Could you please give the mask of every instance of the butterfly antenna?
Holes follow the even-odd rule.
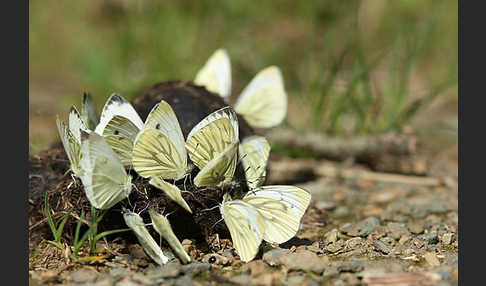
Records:
[[[223,220],[223,218],[219,219],[216,223],[214,223],[211,227],[212,230],[217,224]]]
[[[218,205],[220,204],[217,205],[213,207],[201,210],[201,212],[205,211],[209,211],[214,209],[220,206]]]
[[[171,212],[164,216],[167,218],[167,217],[175,212],[175,210]]]
[[[150,205],[150,203],[147,203],[146,207],[145,207],[138,213],[140,216],[140,212],[141,213],[147,209]]]

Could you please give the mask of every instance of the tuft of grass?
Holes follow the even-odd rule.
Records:
[[[46,217],[54,239],[53,241],[46,241],[49,243],[60,249],[64,249],[64,247],[61,241],[62,234],[65,224],[71,213],[73,209],[71,208],[61,219],[56,222],[54,222],[53,218],[49,210],[48,191],[45,194],[45,200],[44,213]]]

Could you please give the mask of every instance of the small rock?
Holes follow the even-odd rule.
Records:
[[[336,207],[336,203],[332,201],[327,201],[319,200],[315,205],[316,208],[323,210],[331,210],[335,208]]]
[[[132,244],[128,246],[128,250],[130,255],[133,259],[143,259],[148,260],[149,258],[145,253],[142,247],[138,244]]]
[[[235,276],[230,279],[231,281],[232,282],[239,285],[251,285],[251,279],[250,275],[246,274],[240,274]]]
[[[339,241],[330,244],[325,247],[325,251],[326,250],[332,253],[335,253],[339,251],[343,248],[345,243],[344,242],[343,240],[339,240]]]
[[[195,262],[185,265],[182,266],[182,272],[187,275],[191,277],[193,277],[199,275],[199,274],[210,270],[211,268],[211,264],[206,263],[202,263]]]
[[[287,279],[287,285],[290,286],[298,286],[303,284],[304,278],[305,277],[299,276],[292,276]]]
[[[339,272],[337,268],[338,267],[332,266],[330,266],[326,268],[323,274],[323,276],[335,276],[339,274]]]
[[[137,283],[132,280],[128,277],[116,283],[115,286],[141,286],[142,284]]]
[[[339,263],[337,266],[337,270],[340,272],[350,272],[355,273],[360,271],[364,269],[363,263],[362,263],[358,261],[346,261]]]
[[[380,224],[379,220],[375,217],[373,217],[373,216],[354,224],[346,224],[341,227],[341,231],[351,236],[360,236],[365,237],[371,233],[375,227],[379,226]]]
[[[337,218],[342,218],[348,216],[350,214],[349,209],[345,206],[341,206],[337,208],[333,211],[333,216]]]
[[[375,240],[374,239],[373,244],[377,249],[378,250],[383,253],[388,254],[392,251],[392,246],[385,242],[381,240]]]
[[[84,268],[76,271],[70,274],[69,278],[72,282],[77,283],[82,283],[91,282],[95,281],[99,274],[95,271],[88,269],[84,269]]]
[[[325,236],[325,240],[323,240],[327,243],[333,243],[337,241],[338,237],[338,230],[336,229],[332,229],[332,230],[328,232],[323,236]]]
[[[387,227],[389,232],[388,236],[396,240],[398,240],[403,236],[410,235],[409,231],[406,229],[404,224],[403,223],[399,223],[391,222],[387,224]]]
[[[424,240],[429,244],[437,244],[439,241],[437,231],[431,231],[427,232],[422,235],[418,236],[419,238]]]
[[[173,285],[176,286],[190,286],[194,285],[194,282],[187,276],[183,276],[181,277],[180,277],[175,280]]]
[[[409,241],[411,240],[411,236],[407,235],[404,236],[403,236],[399,239],[398,243],[401,245],[403,245]]]
[[[424,232],[424,225],[421,223],[412,223],[408,225],[408,229],[411,230],[409,231],[415,234],[420,234]]]
[[[217,265],[226,265],[231,261],[227,257],[220,255],[216,253],[211,253],[203,256],[202,261],[202,262]]]
[[[178,263],[171,262],[161,266],[158,268],[159,272],[159,275],[156,277],[159,278],[171,278],[179,276],[180,275],[182,266]]]
[[[361,245],[363,241],[364,240],[360,237],[355,237],[346,241],[346,246],[351,249],[353,249]]]
[[[116,280],[118,280],[126,276],[129,276],[133,274],[133,272],[128,269],[119,267],[115,267],[110,269],[109,274],[112,277]]]
[[[148,277],[150,276],[145,275],[142,273],[136,273],[131,277],[134,282],[138,282],[142,284],[149,285],[153,284],[152,280]]]
[[[248,263],[247,266],[250,271],[251,276],[257,276],[265,272],[266,271],[266,267],[263,261],[261,260],[255,260]]]
[[[290,270],[307,270],[312,271],[316,273],[322,273],[327,265],[322,258],[321,260],[315,253],[308,251],[304,251],[296,253],[293,253],[288,250],[284,249],[274,249],[267,252],[263,255],[263,260],[267,263],[272,266],[277,265],[282,265],[286,266]]]
[[[222,256],[223,256],[230,259],[234,258],[234,256],[232,250],[227,249],[222,252]]]
[[[432,266],[440,266],[440,262],[435,254],[436,253],[428,252],[424,254],[424,257],[428,264]]]
[[[113,278],[108,276],[102,278],[98,278],[96,282],[94,284],[90,284],[90,285],[97,286],[112,286],[114,283],[115,282]]]
[[[454,235],[453,233],[445,233],[442,237],[441,239],[442,243],[446,245],[450,245],[453,241]]]

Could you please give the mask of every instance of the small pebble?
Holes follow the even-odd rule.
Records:
[[[425,255],[424,253],[424,257],[428,264],[432,266],[440,266],[440,262],[435,254],[436,253],[428,252]]]
[[[383,253],[388,254],[392,251],[392,246],[387,243],[380,240],[375,240],[374,239],[373,244],[377,249]]]

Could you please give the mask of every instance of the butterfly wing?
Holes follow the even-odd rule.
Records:
[[[98,118],[95,106],[91,96],[89,93],[84,92],[83,94],[82,103],[81,113],[83,121],[85,122],[87,127],[91,130],[95,129],[99,122],[99,118]]]
[[[136,137],[134,145],[132,159],[133,167],[139,175],[146,178],[154,176],[159,176],[165,179],[180,179],[186,174],[186,167],[184,159],[178,151],[176,146],[170,141],[168,137],[158,130],[154,129],[145,129]]]
[[[236,115],[234,111],[231,107],[225,107],[210,114],[195,126],[188,135],[186,143],[186,148],[189,152],[189,156],[193,163],[201,169],[219,154],[226,150],[227,147],[238,140],[238,123]]]
[[[138,114],[130,103],[124,98],[118,94],[114,94],[109,97],[103,108],[99,122],[94,131],[102,136],[104,130],[106,126],[109,122],[114,116],[119,115],[127,118],[139,129],[143,129],[143,122]]]
[[[311,195],[304,190],[294,186],[276,185],[260,187],[247,193],[243,199],[247,203],[257,209],[263,218],[264,224],[264,234],[263,239],[268,242],[273,243],[284,243],[297,234],[301,219],[310,202]]]
[[[275,66],[271,66],[259,72],[242,92],[235,103],[235,111],[243,116],[250,125],[257,128],[269,128],[277,125],[281,123],[285,117],[287,112],[287,96],[284,88],[283,79],[279,68]]]
[[[78,111],[75,106],[72,106],[69,113],[69,129],[71,133],[78,142],[81,142],[81,130],[88,133],[91,132],[86,125]]]
[[[125,211],[123,215],[125,221],[127,225],[136,235],[138,240],[146,252],[154,261],[160,265],[164,265],[170,260],[165,256],[160,247],[155,241],[146,228],[142,218],[137,214],[133,212],[129,212]]]
[[[229,57],[225,49],[219,49],[213,53],[213,54],[199,71],[196,76],[194,82],[199,85],[205,86],[208,91],[218,94],[226,100],[231,94],[231,66]]]
[[[56,123],[61,140],[63,146],[71,165],[71,169],[75,175],[79,177],[82,173],[82,170],[80,166],[81,152],[80,142],[76,140],[76,139],[72,134],[66,125],[60,120],[57,115]]]
[[[93,132],[88,135],[87,133],[82,133],[82,137],[81,150],[83,155],[80,164],[84,171],[84,173],[81,178],[87,196],[92,205],[99,209],[107,209],[109,208],[128,196],[131,191],[131,178],[126,172],[120,160],[116,154],[100,135]]]
[[[230,232],[233,244],[242,261],[247,262],[253,259],[257,253],[263,237],[264,227],[263,219],[259,213],[252,206],[241,200],[233,200],[235,201],[225,202],[221,205],[220,210],[223,218]]]
[[[175,185],[167,182],[161,178],[159,177],[151,177],[149,183],[153,186],[161,190],[172,200],[178,204],[190,213],[192,213],[192,211],[185,200],[182,197],[180,189]]]
[[[266,168],[269,154],[270,150],[270,146],[268,142],[264,137],[260,136],[251,136],[245,138],[242,142],[239,147],[239,151],[240,159],[243,165],[244,170],[247,183],[250,189],[255,188],[263,184],[266,174]]]
[[[136,137],[140,130],[138,128],[134,123],[127,118],[122,116],[116,115],[109,122],[104,129],[103,134],[104,139],[118,156],[124,166],[131,166],[132,162],[132,153],[134,141]]]
[[[219,153],[216,157],[212,159],[199,171],[197,175],[194,179],[194,184],[199,187],[204,186],[220,186],[225,184],[231,180],[234,174],[236,168],[237,158],[237,153],[239,141],[236,141],[227,147],[223,152]]]
[[[170,224],[170,223],[166,217],[156,212],[152,209],[150,209],[149,214],[155,230],[168,242],[170,246],[183,263],[187,263],[191,262],[191,259],[182,246],[179,240],[174,233]]]

